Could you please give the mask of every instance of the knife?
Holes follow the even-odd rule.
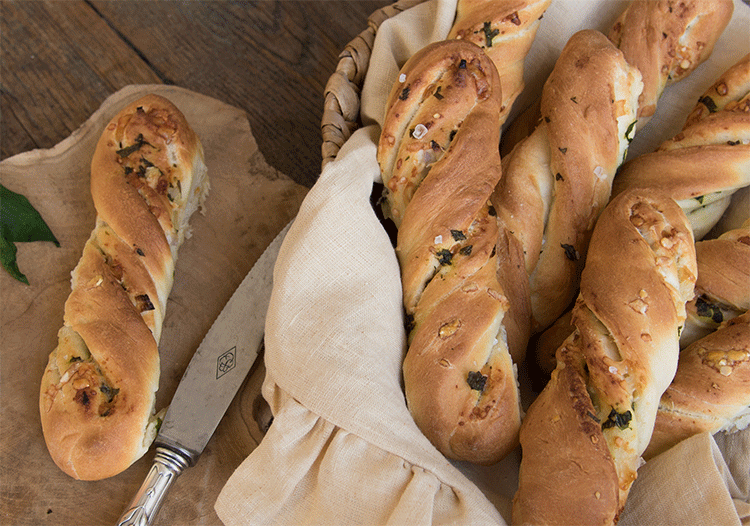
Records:
[[[155,454],[153,464],[143,484],[118,522],[118,526],[146,526],[152,524],[172,483],[187,468],[194,465],[211,437],[256,359],[263,340],[266,312],[269,305],[272,286],[272,269],[284,238],[291,225],[291,221],[268,246],[231,297],[195,352],[180,382],[155,439]]]

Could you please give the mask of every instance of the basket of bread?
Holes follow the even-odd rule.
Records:
[[[267,326],[265,395],[275,416],[267,437],[225,485],[216,507],[227,525],[262,512],[261,522],[600,524],[732,523],[750,517],[750,433],[750,211],[750,55],[744,31],[750,8],[738,1],[565,2],[561,0],[403,0],[372,14],[367,27],[344,51],[325,92],[322,174],[303,204],[279,256]]]
[[[731,2],[589,2],[575,22],[563,22],[576,2],[459,0],[455,2],[399,2],[374,14],[367,29],[345,50],[327,88],[323,125],[323,167],[334,161],[355,128],[377,126],[376,154],[382,186],[374,186],[383,223],[392,227],[403,292],[406,348],[402,371],[406,404],[420,431],[451,461],[495,466],[520,446],[520,473],[511,511],[513,524],[611,524],[618,521],[641,464],[698,433],[734,433],[750,423],[750,232],[748,190],[750,183],[750,55],[746,45],[721,39],[734,16],[747,16],[747,6]],[[701,76],[683,91],[682,109],[659,111],[663,94],[693,76]],[[717,60],[712,72],[697,69]],[[405,18],[400,27],[390,17]]]

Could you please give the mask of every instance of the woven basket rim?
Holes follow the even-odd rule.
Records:
[[[376,10],[367,18],[367,27],[348,43],[339,55],[339,60],[335,71],[329,78],[324,91],[324,105],[321,123],[322,144],[321,148],[322,158],[322,168],[335,159],[342,146],[355,130],[361,125],[359,116],[360,110],[360,94],[369,65],[370,58],[377,30],[384,21],[428,0],[398,0],[392,4]]]

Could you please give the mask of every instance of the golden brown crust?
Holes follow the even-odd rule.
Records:
[[[655,112],[657,103],[666,86],[685,78],[710,56],[716,42],[728,24],[733,10],[733,0],[723,0],[715,3],[710,0],[694,0],[686,2],[672,0],[632,1],[609,30],[608,37],[624,54],[627,61],[637,68],[642,74],[644,89],[639,98],[639,106],[637,128],[641,129]],[[519,142],[533,131],[540,119],[539,104],[538,100],[512,122],[504,134],[501,152],[504,157]]]
[[[581,291],[571,316],[575,330],[558,351],[556,368],[549,383],[529,410],[521,429],[522,458],[518,492],[514,501],[514,524],[613,524],[621,512],[638,467],[640,457],[649,442],[660,397],[674,376],[679,351],[678,330],[685,320],[684,304],[691,297],[697,271],[692,233],[680,208],[669,197],[650,191],[630,191],[613,199],[603,212],[594,230],[581,283]],[[547,484],[549,466],[558,466],[568,474],[565,483],[553,486]],[[606,443],[606,453],[597,448]]]
[[[681,352],[678,370],[672,383],[662,397],[652,439],[643,457],[648,459],[668,449],[686,438],[702,432],[716,433],[721,430],[732,431],[746,427],[750,421],[750,313],[746,313],[723,323],[719,329],[694,343]]]
[[[624,60],[623,55],[600,33],[588,30],[575,33],[566,45],[544,87],[541,102],[542,121],[532,134],[503,159],[503,177],[492,198],[500,221],[519,241],[526,256],[526,270],[529,277],[534,330],[538,331],[553,323],[573,301],[591,230],[599,214],[609,199],[612,179],[627,150],[637,109],[637,98],[641,89],[640,74]]]
[[[556,366],[556,353],[566,339],[571,335],[574,330],[572,323],[572,310],[568,310],[550,326],[533,339],[534,359],[534,365],[541,376],[540,381],[546,383]]]
[[[604,439],[596,411],[587,392],[585,362],[579,354],[563,346],[558,353],[559,366],[553,373],[549,383],[529,409],[521,428],[520,439],[524,451],[519,474],[520,490],[513,499],[513,524],[541,525],[545,524],[578,525],[613,524],[619,504],[618,478],[611,455]],[[552,449],[558,449],[565,454],[550,453]],[[577,500],[571,502],[571,492]],[[570,484],[575,483],[575,488],[571,491]]]
[[[515,447],[520,419],[520,404],[515,370],[503,324],[513,325],[508,331],[516,341],[523,330],[523,317],[516,323],[509,309],[516,289],[505,290],[498,279],[498,241],[500,233],[489,197],[501,174],[498,119],[501,103],[500,84],[495,66],[478,46],[461,40],[448,40],[425,47],[405,64],[390,97],[378,150],[378,158],[386,187],[387,206],[398,225],[397,252],[401,264],[405,311],[413,323],[403,369],[407,404],[420,428],[439,450],[449,457],[480,463],[494,463]],[[503,250],[517,258],[517,248],[507,244]]]
[[[750,75],[747,74],[750,67],[750,52],[730,68],[702,95],[696,106],[686,120],[685,128],[690,127],[697,122],[709,116],[721,108],[731,110],[748,111],[740,109],[750,90]]]
[[[168,295],[171,288],[177,249],[187,234],[187,220],[206,195],[208,184],[200,143],[177,108],[160,96],[148,95],[125,108],[106,126],[92,159],[91,188],[98,220],[72,276],[71,287],[57,348],[51,353],[40,387],[40,415],[47,448],[56,464],[72,477],[89,480],[105,478],[123,471],[147,450],[155,432],[154,405],[159,376],[158,343]]]
[[[657,101],[666,86],[685,77],[709,57],[717,40],[730,21],[734,7],[732,0],[656,0],[647,2],[633,1],[614,24],[608,36],[624,53],[627,60],[642,72],[644,86],[639,105],[639,128],[654,114]]]
[[[748,226],[730,232],[742,232],[744,236],[736,240],[723,236],[717,239],[705,240],[696,243],[696,251],[698,259],[698,279],[696,283],[696,297],[687,304],[688,318],[682,340],[683,348],[699,338],[688,333],[701,334],[699,328],[705,329],[705,334],[714,330],[723,322],[750,310],[750,229]]]
[[[699,241],[696,245],[698,276],[695,289],[696,297],[686,304],[687,319],[681,338],[682,351],[674,380],[661,399],[653,437],[645,454],[647,458],[661,453],[686,438],[704,431],[715,433],[721,430],[731,431],[745,427],[750,423],[750,289],[750,219],[742,227],[725,233],[717,239]]]
[[[497,68],[501,82],[502,102],[500,117],[500,126],[506,120],[514,101],[524,88],[523,71],[524,61],[534,40],[544,13],[550,5],[551,0],[458,0],[455,20],[448,37],[471,42],[484,49]]]
[[[697,239],[701,239],[716,223],[728,205],[732,194],[739,189],[750,185],[750,54],[744,57],[725,73],[700,99],[681,132],[661,145],[656,151],[639,156],[623,165],[614,182],[613,194],[633,187],[658,187],[679,202],[688,215]],[[707,111],[707,103],[713,111]]]

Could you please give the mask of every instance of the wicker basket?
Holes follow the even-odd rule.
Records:
[[[377,30],[384,21],[416,5],[423,3],[426,0],[399,0],[393,4],[380,9],[370,15],[368,19],[368,27],[347,45],[339,56],[339,61],[336,69],[327,82],[324,94],[324,108],[321,125],[322,142],[322,167],[334,159],[345,142],[361,124],[359,115],[360,105],[360,94],[368,68],[373,45]]]

